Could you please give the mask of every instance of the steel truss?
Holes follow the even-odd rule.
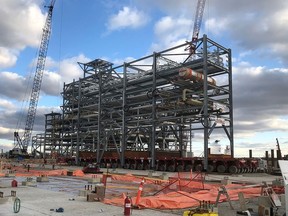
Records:
[[[125,151],[148,151],[150,159],[149,168],[154,168],[158,165],[155,155],[158,151],[179,151],[183,158],[189,144],[192,131],[203,131],[204,157],[205,157],[204,168],[208,166],[208,146],[209,138],[216,129],[222,128],[230,145],[232,158],[234,156],[233,131],[232,69],[231,60],[231,50],[224,47],[208,38],[205,34],[198,42],[194,56],[190,59],[190,54],[185,49],[189,44],[188,42],[172,48],[114,67],[112,63],[99,59],[86,63],[79,63],[84,75],[78,80],[64,85],[62,95],[63,96],[61,133],[59,139],[60,146],[58,149],[60,154],[75,155],[79,161],[79,152],[84,151],[96,152],[98,163],[102,159],[104,154],[114,151],[118,153],[122,167],[126,167],[125,156]],[[47,141],[45,145],[51,145]]]

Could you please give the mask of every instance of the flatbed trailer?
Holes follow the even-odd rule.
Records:
[[[136,170],[148,170],[152,169],[159,171],[179,172],[198,171],[204,171],[204,157],[181,157],[181,153],[178,151],[156,151],[156,166],[153,168],[151,166],[151,158],[148,151],[125,151],[125,160],[124,167],[121,167],[120,158],[119,154],[115,151],[106,151],[103,156],[100,163],[100,168],[122,168]],[[229,155],[215,154],[209,154],[207,172],[228,173],[234,174],[237,173],[244,173],[259,172],[259,158],[233,158]],[[88,164],[96,162],[96,152],[84,151],[79,152],[79,161],[81,165],[85,166]],[[76,162],[74,158],[67,158],[67,163],[72,165]]]

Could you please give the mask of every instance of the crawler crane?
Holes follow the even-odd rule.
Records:
[[[188,48],[190,53],[190,55],[194,54],[197,47],[198,38],[201,26],[203,14],[204,12],[205,4],[206,0],[198,0],[196,11],[195,19],[194,24],[192,39],[191,43]]]
[[[24,133],[23,137],[20,137],[18,131],[14,131],[14,148],[10,152],[10,156],[28,156],[28,149],[29,143],[31,139],[31,135],[33,130],[34,122],[36,114],[38,101],[41,88],[42,79],[45,66],[45,62],[47,54],[48,46],[51,32],[52,16],[53,8],[56,0],[52,0],[49,6],[47,6],[48,12],[44,28],[43,29],[40,47],[37,61],[36,70],[33,82],[32,91],[30,97],[28,112],[26,117],[26,121]]]

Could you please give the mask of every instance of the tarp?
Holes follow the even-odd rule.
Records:
[[[15,172],[15,176],[22,176],[26,177],[37,176],[57,176],[64,175],[66,176],[68,171],[70,170],[66,169],[61,169],[49,170],[41,169],[33,167],[30,167],[29,172],[27,167],[21,167],[15,166],[17,167],[12,167],[14,168],[8,171],[13,171],[14,174]],[[83,177],[85,175],[82,170],[74,170],[73,172],[73,176]],[[5,176],[5,171],[3,171],[3,172],[0,176]]]
[[[191,193],[184,191],[178,191],[170,192],[165,194],[161,194],[154,196],[141,197],[140,201],[137,208],[142,208],[165,209],[180,209],[194,207],[199,206],[199,201],[210,201],[211,204],[215,203],[218,195],[218,187],[212,187],[208,190],[201,190],[197,192]],[[236,185],[229,185],[227,189],[229,195],[231,200],[238,200],[238,193],[241,192],[243,193],[245,198],[250,198],[259,196],[261,192],[261,188],[247,188],[229,189],[229,187],[233,187]],[[103,203],[120,206],[123,206],[125,197],[124,194],[121,198],[107,199],[106,198]],[[221,195],[219,201],[220,202],[227,201],[227,197],[225,195]],[[132,203],[135,203],[136,197],[132,197]],[[239,185],[236,186],[239,187]]]
[[[178,209],[189,208],[199,206],[200,201],[210,201],[211,204],[215,203],[221,187],[221,183],[204,183],[202,176],[197,176],[187,173],[185,177],[183,174],[175,176],[166,180],[156,180],[152,178],[146,178],[130,175],[113,175],[110,177],[123,183],[132,182],[134,183],[141,182],[144,178],[145,182],[140,201],[137,206],[139,208],[168,209]],[[238,193],[242,192],[245,198],[259,197],[262,189],[258,186],[251,186],[235,184],[230,184],[225,186],[231,200],[238,200]],[[114,197],[110,199],[105,199],[103,203],[120,206],[123,206],[126,197],[123,193],[121,197]],[[132,194],[130,190],[129,196],[132,196],[132,203],[136,202],[137,188]],[[219,202],[227,201],[227,196],[220,193]],[[152,184],[157,185],[157,189],[152,194],[150,189]]]
[[[142,176],[137,176],[130,174],[124,175],[108,173],[112,181],[107,183],[106,190],[106,199],[104,199],[104,203],[112,205],[123,206],[127,192],[132,198],[132,203],[136,202],[138,192],[142,181],[144,181],[143,190],[141,190],[141,195],[140,200],[137,206],[139,208],[166,209],[181,209],[199,206],[200,201],[210,201],[211,204],[215,203],[220,189],[223,186],[219,183],[209,183],[205,182],[203,176],[198,174],[187,172],[189,173],[179,173],[174,176],[164,180],[155,177],[150,178]],[[30,168],[28,172],[27,166],[12,166],[10,170],[15,171],[15,175],[28,177],[33,176],[67,176],[68,169],[57,169],[53,170],[31,164]],[[238,200],[238,193],[242,192],[245,198],[260,197],[261,189],[262,188],[251,185],[230,184],[225,186],[231,200]],[[85,178],[93,178],[97,177],[102,178],[101,174],[85,174],[80,170],[74,170],[72,175]],[[219,202],[227,201],[227,197],[223,193],[220,197]],[[5,171],[0,176],[5,176]]]

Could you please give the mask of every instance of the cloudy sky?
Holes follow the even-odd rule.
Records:
[[[252,149],[255,156],[264,156],[265,150],[276,149],[276,138],[278,138],[283,152],[288,155],[288,102],[287,98],[288,86],[288,0],[261,0],[257,1],[245,0],[206,0],[206,3],[200,35],[207,34],[209,38],[232,50],[233,60],[234,133],[235,152],[236,156],[248,156],[248,149]],[[44,126],[44,114],[59,111],[62,100],[60,95],[64,82],[68,83],[83,76],[77,62],[85,62],[98,58],[102,58],[119,65],[126,61],[139,58],[157,51],[191,40],[197,1],[185,0],[99,0],[95,1],[87,0],[56,0],[53,15],[52,35],[50,41],[41,91],[34,128],[34,133],[42,133]],[[49,5],[50,0],[0,0],[0,108],[1,112],[0,121],[0,148],[6,150],[13,146],[13,131],[24,128],[26,115],[24,107],[27,107],[36,65],[35,61],[47,12],[45,5]],[[196,147],[196,154],[201,153],[201,147]]]

